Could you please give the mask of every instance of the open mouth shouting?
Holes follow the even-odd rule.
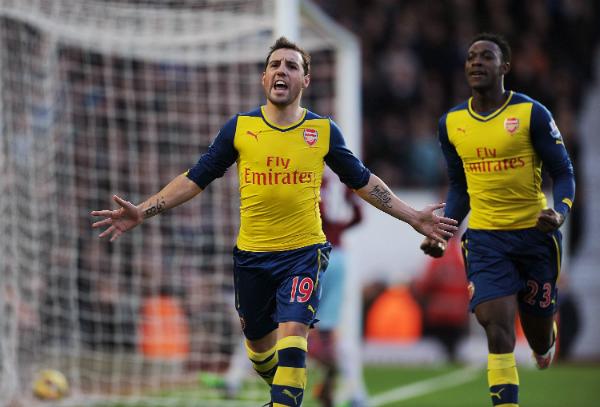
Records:
[[[273,89],[278,93],[282,93],[288,90],[288,84],[284,81],[280,79],[279,79],[275,81],[273,85]]]

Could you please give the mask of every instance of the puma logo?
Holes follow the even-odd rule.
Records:
[[[254,138],[255,138],[256,141],[258,141],[258,134],[261,132],[255,133],[253,132],[248,130],[246,133],[247,134]]]
[[[301,396],[303,392],[304,391],[300,391],[297,395],[295,395],[290,391],[291,390],[285,389],[281,393],[293,399],[295,405],[298,405],[298,401],[297,398]]]
[[[506,388],[502,388],[497,392],[490,392],[490,395],[493,399],[493,397],[497,397],[500,401],[502,399],[501,394],[505,389]]]
[[[457,131],[459,131],[463,133],[464,134],[466,134],[466,129],[462,128],[458,127],[460,128],[457,128]]]

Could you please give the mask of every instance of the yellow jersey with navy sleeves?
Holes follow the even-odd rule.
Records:
[[[461,222],[470,210],[469,229],[506,230],[531,228],[535,226],[540,211],[548,206],[542,188],[542,164],[546,167],[553,181],[554,209],[566,216],[573,202],[575,190],[573,167],[563,143],[562,137],[549,111],[540,103],[523,94],[508,91],[506,102],[496,110],[485,114],[475,112],[471,107],[472,98],[452,109],[440,119],[438,133],[442,150],[447,161],[450,184],[445,215]]]
[[[327,241],[322,229],[319,207],[321,182],[325,163],[339,176],[341,181],[353,189],[358,189],[367,184],[371,173],[346,146],[340,130],[332,120],[306,110],[299,121],[285,128],[280,128],[266,118],[263,106],[250,112],[238,114],[225,124],[207,151],[186,175],[203,189],[214,179],[222,176],[233,163],[237,163],[240,197],[240,228],[236,246],[243,251],[262,252],[291,250]]]

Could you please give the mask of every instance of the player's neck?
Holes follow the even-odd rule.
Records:
[[[269,102],[264,106],[264,113],[268,121],[280,127],[287,127],[299,121],[304,113],[304,109],[298,104],[294,103],[286,106],[281,107]]]
[[[509,95],[509,92],[505,91],[504,87],[500,85],[500,87],[483,91],[472,89],[472,97],[471,106],[473,110],[480,113],[493,111],[496,110],[505,103]]]

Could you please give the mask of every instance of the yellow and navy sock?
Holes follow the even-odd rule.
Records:
[[[271,386],[277,369],[278,363],[277,345],[275,345],[270,349],[264,352],[256,352],[249,348],[247,342],[245,342],[247,353],[255,371],[263,378],[267,384]]]
[[[494,406],[511,407],[518,407],[518,400],[519,380],[514,353],[508,353],[504,354],[488,354],[488,381],[492,403]]]
[[[271,396],[274,407],[290,406],[294,407],[301,406],[307,379],[306,364],[307,346],[307,342],[306,338],[299,336],[291,336],[280,339],[277,344],[279,360],[279,365],[273,381],[271,392]]]

